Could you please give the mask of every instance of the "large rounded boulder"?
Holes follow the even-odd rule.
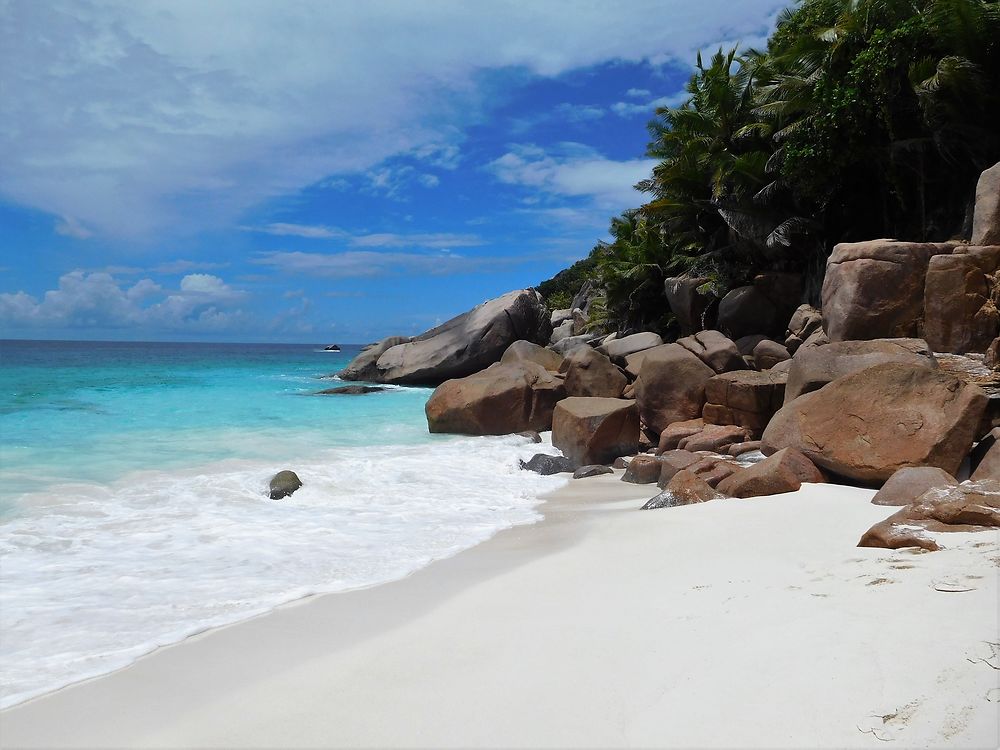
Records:
[[[634,400],[592,397],[569,397],[559,402],[554,410],[552,424],[552,443],[578,465],[610,463],[620,456],[634,454],[638,451],[639,431],[639,414]]]
[[[538,344],[547,344],[551,333],[550,315],[537,291],[528,289],[515,291],[484,303],[409,341],[387,349],[377,360],[377,382],[424,385],[436,385],[448,379],[469,376],[497,362],[512,343],[522,340]]]
[[[424,408],[430,432],[475,435],[500,435],[530,430],[543,431],[551,428],[554,405],[566,395],[562,380],[535,362],[523,361],[510,364],[496,364],[483,371],[467,377],[446,381],[435,390]]]
[[[641,364],[634,390],[642,421],[649,429],[658,434],[672,424],[700,417],[705,400],[705,384],[717,373],[697,356],[679,344],[673,343],[657,347],[647,352]]]
[[[586,346],[575,349],[565,359],[563,369],[566,375],[565,387],[567,396],[620,398],[627,383],[627,378],[620,368],[613,364],[607,356],[590,347]]]
[[[378,377],[377,361],[387,350],[395,346],[409,342],[411,338],[395,336],[386,338],[367,346],[341,371],[337,375],[341,380],[350,381],[376,381]]]
[[[763,434],[762,451],[769,455],[788,447],[799,450],[818,466],[835,474],[864,483],[881,484],[900,468],[907,466],[935,466],[955,476],[972,447],[987,401],[985,393],[977,386],[963,382],[948,373],[909,363],[888,363],[869,368],[836,380],[816,391],[803,395],[787,404],[774,415]]]
[[[563,362],[563,358],[560,354],[532,342],[524,340],[517,340],[506,349],[500,360],[500,364],[511,364],[528,361],[538,364],[551,372],[559,372]]]

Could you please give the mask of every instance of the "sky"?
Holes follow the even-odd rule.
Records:
[[[783,0],[472,1],[222,0],[0,0],[0,338],[353,343],[418,333],[505,291],[536,285],[585,255],[606,233],[611,217],[644,201],[633,185],[650,173],[647,124],[658,106],[681,104],[697,51],[733,45],[762,47]]]

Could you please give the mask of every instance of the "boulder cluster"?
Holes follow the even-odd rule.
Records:
[[[705,293],[707,279],[685,276],[668,279],[664,290],[680,329],[680,336],[668,342],[652,331],[597,336],[588,329],[588,309],[596,291],[586,284],[569,309],[549,311],[535,290],[512,291],[413,339],[389,338],[364,350],[340,375],[341,379],[437,386],[425,409],[430,432],[488,435],[549,430],[562,458],[540,454],[522,467],[544,473],[571,472],[581,480],[624,467],[623,482],[657,485],[660,491],[642,507],[649,509],[796,491],[803,483],[834,482],[881,488],[872,502],[903,507],[863,535],[861,546],[938,548],[930,533],[1000,526],[1000,382],[996,374],[1000,329],[1000,186],[990,175],[985,172],[977,196],[973,242],[915,243],[887,239],[837,245],[828,259],[819,308],[806,304],[802,278],[790,273],[763,273],[717,300]]]

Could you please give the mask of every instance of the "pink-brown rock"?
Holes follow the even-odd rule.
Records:
[[[736,425],[746,429],[756,436],[760,434],[783,403],[787,378],[787,373],[770,370],[762,372],[746,370],[717,375],[706,382],[706,402],[703,412],[703,418],[706,423],[720,425]]]
[[[668,451],[660,456],[661,467],[661,471],[658,483],[660,487],[664,487],[677,472],[701,461],[703,456],[687,451],[677,449]]]
[[[430,432],[475,435],[500,435],[530,430],[543,431],[551,428],[555,404],[565,396],[563,381],[535,362],[525,361],[513,364],[496,364],[474,375],[446,381],[437,387],[425,406],[425,412]]]
[[[803,453],[791,448],[785,448],[775,453],[764,460],[739,470],[718,485],[718,490],[730,497],[745,498],[778,494],[797,491],[803,482],[820,483],[826,481],[818,468]]]
[[[642,421],[650,429],[658,434],[673,423],[700,417],[705,398],[705,383],[716,373],[696,356],[678,344],[667,344],[650,351],[643,361],[635,385],[635,394]]]
[[[982,172],[977,183],[971,244],[977,245],[1000,244],[1000,162]]]
[[[924,336],[934,351],[959,353],[984,351],[1000,331],[1000,314],[991,300],[994,291],[989,274],[994,273],[1000,259],[1000,245],[986,248],[962,248],[963,252],[949,255],[936,255],[930,259],[925,283],[924,298]]]
[[[648,484],[658,482],[661,470],[661,463],[656,456],[641,454],[636,456],[629,462],[621,481],[638,484]]]
[[[791,359],[791,355],[787,348],[783,345],[771,340],[765,339],[760,342],[754,347],[753,356],[754,362],[758,370],[768,370],[778,363]]]
[[[705,319],[715,298],[710,294],[702,294],[697,290],[711,280],[707,278],[682,276],[665,279],[665,293],[668,303],[678,322],[682,335],[689,335],[710,326],[711,322]]]
[[[563,357],[551,350],[526,340],[519,340],[512,343],[504,352],[500,360],[500,364],[511,364],[528,361],[538,364],[550,372],[558,372],[563,361]]]
[[[674,507],[704,502],[715,499],[722,499],[724,495],[716,491],[704,479],[686,470],[680,470],[671,478],[664,491],[647,502],[641,509],[655,509],[667,507]]]
[[[706,330],[684,338],[678,339],[677,343],[694,354],[717,373],[727,372],[734,370],[742,370],[746,368],[744,361],[734,342],[719,331],[711,330]]]
[[[914,503],[928,490],[935,488],[944,488],[958,484],[957,480],[945,471],[936,467],[905,467],[896,471],[886,482],[871,500],[872,504],[891,506],[905,506]]]
[[[907,466],[936,466],[954,476],[971,448],[988,399],[982,390],[947,373],[914,364],[890,363],[872,367],[836,380],[817,391],[803,395],[787,404],[774,416],[764,432],[762,450],[766,455],[788,447],[798,449],[822,469],[862,482],[882,484],[899,468]]]
[[[822,292],[822,314],[824,328],[831,342],[840,341],[885,338],[912,337],[918,335],[923,313],[925,279],[930,258],[935,255],[951,253],[954,243],[919,243],[883,239],[864,242],[837,244],[828,260]]]
[[[660,433],[657,449],[657,454],[677,448],[680,441],[685,438],[698,433],[704,429],[705,423],[701,418],[697,418],[671,424]]]
[[[709,424],[700,432],[681,439],[678,445],[680,449],[693,452],[700,451],[710,451],[716,453],[722,452],[734,443],[744,442],[750,435],[745,428],[734,425],[715,425]]]
[[[638,450],[639,432],[639,415],[635,402],[630,400],[592,397],[568,397],[557,404],[553,413],[552,426],[552,443],[578,465],[597,464],[609,464],[619,456],[634,453]]]
[[[627,379],[623,372],[605,355],[590,347],[580,347],[570,352],[565,359],[563,367],[566,374],[565,387],[568,396],[620,398],[627,383]]]

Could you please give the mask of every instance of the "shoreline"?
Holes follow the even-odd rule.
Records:
[[[899,739],[902,746],[988,746],[995,741],[1000,697],[994,671],[976,660],[990,655],[976,651],[996,633],[998,535],[980,535],[932,555],[853,547],[868,522],[885,516],[885,509],[868,503],[873,491],[829,485],[805,485],[798,493],[751,500],[723,500],[680,508],[635,513],[651,486],[625,484],[617,474],[574,481],[544,497],[541,522],[505,529],[479,545],[390,583],[352,591],[306,597],[251,619],[212,630],[157,650],[124,669],[27,701],[0,713],[3,746],[484,746],[625,745],[870,747],[882,739]],[[945,593],[931,586],[945,577],[973,590]],[[915,619],[938,618],[944,628],[914,627]],[[808,534],[820,522],[827,526],[822,535]]]

